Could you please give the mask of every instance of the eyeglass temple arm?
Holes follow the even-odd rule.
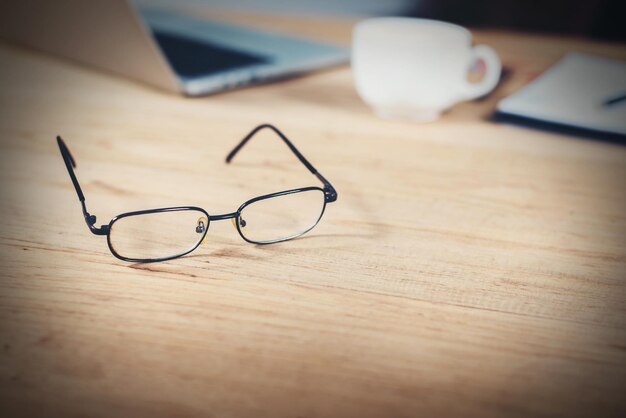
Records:
[[[335,189],[332,185],[299,151],[283,133],[271,124],[262,124],[253,129],[247,136],[243,138],[241,142],[230,152],[226,158],[226,163],[230,163],[235,156],[254,135],[259,131],[263,129],[270,129],[276,133],[286,144],[289,148],[306,167],[313,174],[323,183],[324,187],[325,197],[327,202],[333,202],[337,200],[337,193]]]
[[[108,231],[108,225],[103,225],[99,228],[95,227],[96,220],[96,216],[89,214],[86,208],[85,199],[84,195],[75,174],[74,169],[76,165],[75,161],[65,143],[60,136],[57,136],[57,143],[66,166],[67,170],[75,189],[82,207],[83,214],[86,222],[91,232],[97,235],[107,235]]]

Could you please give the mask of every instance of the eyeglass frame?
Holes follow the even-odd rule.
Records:
[[[66,144],[59,135],[56,139],[64,162],[79,199],[85,221],[91,233],[95,235],[107,235],[107,244],[111,253],[118,259],[128,262],[147,263],[164,261],[182,257],[196,250],[204,241],[208,232],[211,221],[231,219],[239,234],[246,242],[258,245],[267,245],[290,240],[300,237],[313,229],[320,221],[325,211],[327,204],[336,201],[338,196],[337,192],[330,182],[309,162],[282,132],[272,125],[266,123],[258,126],[248,133],[227,156],[225,161],[228,165],[235,156],[256,133],[264,129],[269,129],[278,135],[306,168],[322,182],[323,187],[311,186],[286,190],[257,196],[246,201],[234,212],[218,215],[209,215],[205,209],[195,206],[179,206],[141,210],[122,213],[114,217],[106,224],[96,227],[97,217],[87,211],[84,194],[75,173],[76,163]],[[131,258],[120,255],[114,248],[111,242],[111,232],[113,224],[117,221],[126,217],[185,210],[202,212],[206,217],[207,222],[202,236],[192,248],[182,253],[171,256],[155,258]],[[314,190],[322,191],[324,198],[322,209],[318,219],[307,229],[295,235],[268,241],[257,241],[251,240],[244,235],[241,229],[241,213],[246,206],[259,201],[281,196]]]

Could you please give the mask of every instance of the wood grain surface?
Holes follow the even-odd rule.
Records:
[[[626,58],[624,45],[502,32],[475,31],[475,41],[490,44],[499,52],[508,74],[496,91],[485,99],[456,106],[435,123],[421,125],[378,120],[356,95],[348,67],[204,98],[181,98],[5,43],[0,44],[0,152],[2,197],[0,201],[0,408],[3,417],[380,417],[623,416],[626,412],[626,149],[624,145],[497,123],[489,119],[498,99],[521,87],[571,49]],[[253,246],[243,241],[228,221],[212,223],[207,242],[189,256],[163,263],[131,264],[119,261],[108,252],[105,238],[89,234],[54,139],[60,133],[72,150],[90,210],[102,224],[120,212],[164,206],[198,205],[213,213],[231,212],[250,196],[318,183],[283,145],[267,132],[250,144],[232,165],[223,164],[226,154],[251,128],[265,121],[279,126],[340,192],[316,229],[301,239],[271,246]],[[351,26],[343,21],[319,25],[279,17],[261,23],[347,43]]]

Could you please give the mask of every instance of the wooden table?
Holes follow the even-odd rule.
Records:
[[[379,120],[356,96],[348,67],[204,98],[181,98],[4,43],[0,45],[1,198],[0,203],[0,339],[1,416],[118,417],[257,417],[614,416],[626,414],[626,148],[622,145],[490,122],[496,101],[520,87],[571,49],[626,58],[624,45],[501,32],[475,31],[476,41],[494,45],[510,73],[498,89],[485,100],[458,105],[437,122],[423,125]],[[214,213],[232,212],[243,201],[258,194],[317,183],[279,141],[267,134],[251,143],[232,165],[224,165],[224,156],[248,130],[262,122],[276,123],[337,187],[340,199],[329,207],[320,225],[305,238],[272,246],[247,245],[227,221],[212,223],[207,243],[185,258],[155,264],[128,264],[110,255],[104,238],[89,234],[54,139],[63,134],[74,154],[89,207],[103,224],[120,212],[161,206],[198,205]],[[351,26],[340,21],[317,25],[281,18],[262,23],[339,40],[348,41]]]

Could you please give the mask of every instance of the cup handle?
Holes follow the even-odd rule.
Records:
[[[465,93],[466,99],[472,99],[483,96],[493,90],[499,81],[501,70],[501,62],[496,52],[490,47],[486,45],[478,45],[473,47],[471,54],[471,58],[472,62],[482,59],[486,67],[486,71],[482,79],[478,82],[474,83],[466,82]]]

